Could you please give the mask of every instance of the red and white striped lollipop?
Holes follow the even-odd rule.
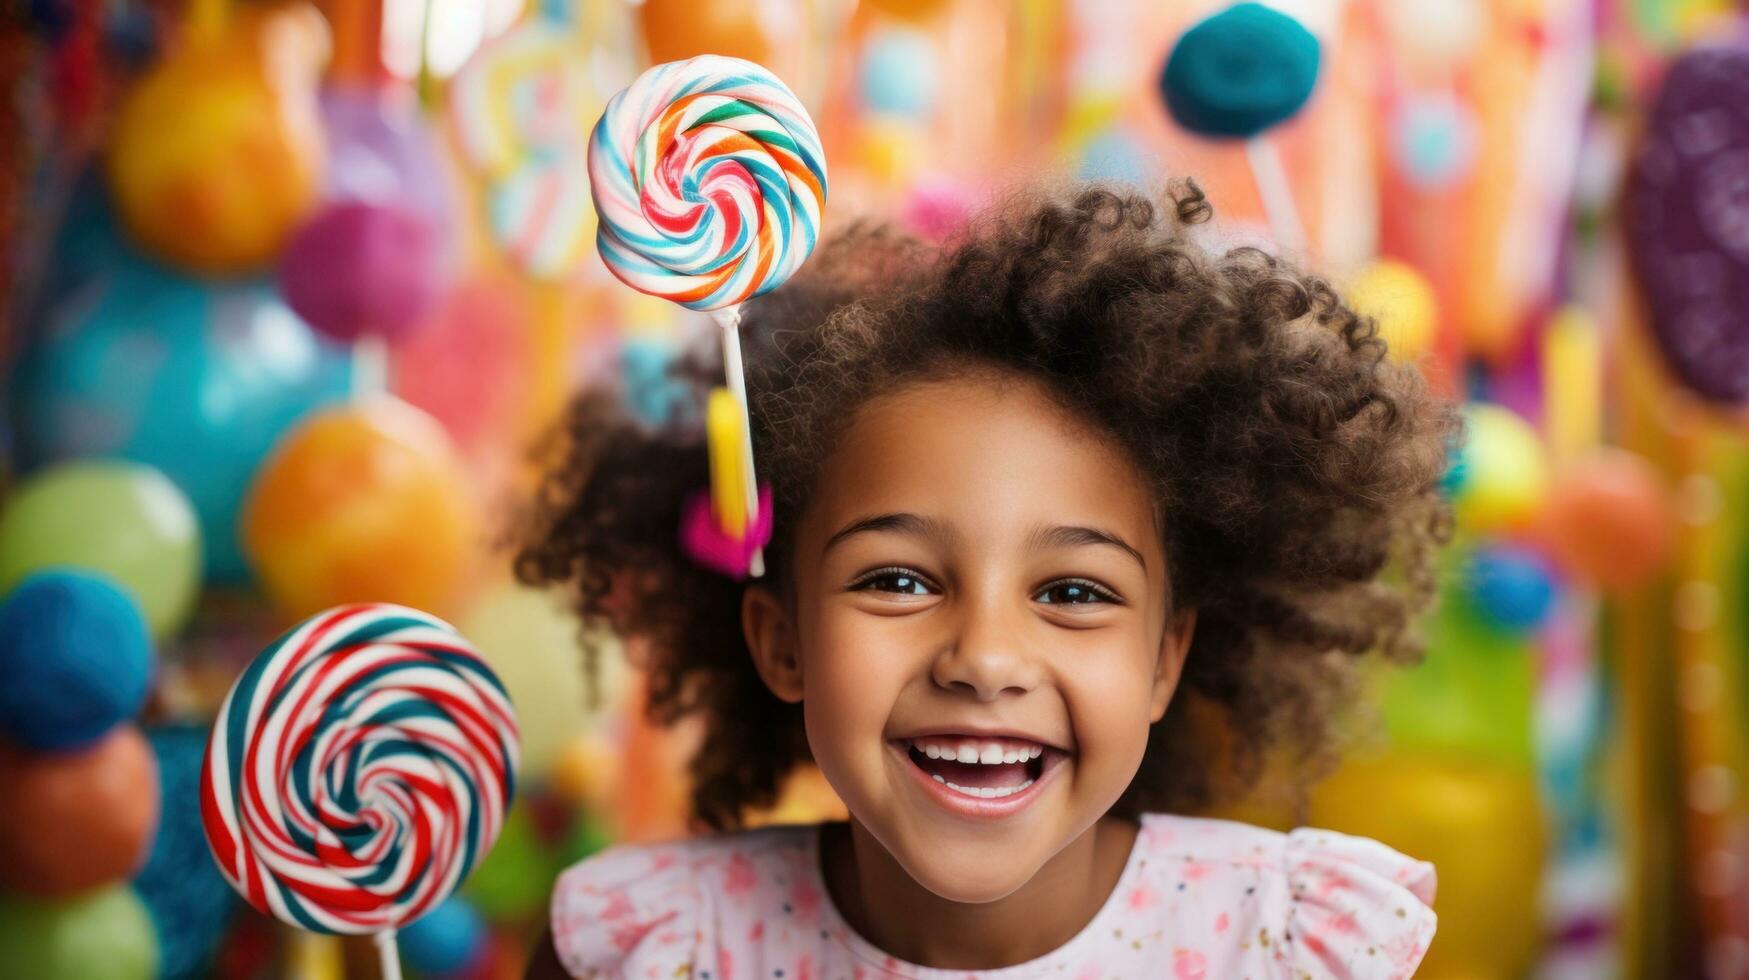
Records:
[[[209,740],[201,788],[202,817],[210,847],[224,876],[255,908],[301,928],[323,933],[378,934],[390,969],[393,932],[429,911],[455,890],[495,842],[514,792],[519,736],[512,706],[498,678],[454,628],[424,613],[386,603],[342,606],[311,617],[276,641],[245,668],[222,705]]]

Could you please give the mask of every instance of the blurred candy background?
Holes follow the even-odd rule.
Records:
[[[710,51],[760,60],[792,85],[821,125],[834,182],[829,224],[877,213],[939,238],[1003,185],[1055,173],[1159,187],[1166,176],[1196,175],[1214,198],[1216,243],[1273,242],[1329,272],[1442,391],[1465,400],[1469,431],[1446,480],[1459,520],[1423,667],[1378,678],[1379,708],[1344,767],[1314,791],[1305,820],[1378,838],[1440,865],[1440,931],[1421,975],[1433,978],[1749,977],[1749,118],[1749,21],[1724,0],[1303,0],[1230,5],[1203,0],[357,0],[264,4],[222,0],[21,0],[0,10],[0,298],[0,370],[0,977],[372,977],[372,952],[349,940],[291,934],[238,903],[208,858],[193,800],[207,726],[240,666],[292,621],[337,601],[405,602],[453,620],[504,677],[524,726],[524,789],[497,847],[459,895],[400,937],[408,968],[427,977],[518,977],[557,870],[610,842],[683,834],[685,732],[655,732],[640,718],[641,680],[619,657],[605,658],[603,698],[587,702],[574,622],[555,598],[512,585],[499,541],[513,500],[530,486],[527,449],[579,386],[622,379],[637,411],[658,418],[675,409],[659,368],[708,321],[620,287],[596,259],[582,145],[604,99],[647,64]],[[838,808],[818,774],[801,773],[769,820],[821,820]],[[1280,825],[1294,816],[1268,786],[1233,816]]]

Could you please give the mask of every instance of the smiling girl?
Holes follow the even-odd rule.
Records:
[[[697,419],[651,430],[624,416],[609,394],[585,396],[572,414],[569,449],[548,476],[517,570],[528,583],[569,582],[586,621],[641,639],[658,721],[701,715],[705,734],[692,767],[695,816],[716,835],[664,845],[611,848],[562,875],[532,976],[701,978],[1386,977],[1411,975],[1434,932],[1432,868],[1369,840],[1305,828],[1288,834],[1184,815],[1244,796],[1274,758],[1310,779],[1330,762],[1331,729],[1364,657],[1414,658],[1413,618],[1430,601],[1431,557],[1447,523],[1437,486],[1454,417],[1328,287],[1252,248],[1211,255],[1191,235],[1210,210],[1195,185],[1183,184],[1160,210],[1141,198],[1096,188],[1017,199],[940,251],[867,227],[839,236],[792,283],[748,306],[743,329],[755,457],[776,503],[766,577],[737,582],[689,561],[677,533],[686,499],[709,480]],[[786,774],[813,761],[849,810],[847,823],[738,831],[744,811],[772,803]],[[702,391],[713,381],[700,363],[681,372]]]

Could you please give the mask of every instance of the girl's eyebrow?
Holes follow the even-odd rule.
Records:
[[[1093,545],[1111,546],[1120,549],[1132,557],[1146,573],[1147,564],[1143,555],[1119,535],[1092,527],[1076,525],[1057,525],[1035,529],[1029,543],[1033,549],[1045,549],[1057,547],[1075,547]]]
[[[956,536],[952,528],[937,519],[906,512],[895,512],[864,517],[849,523],[830,537],[824,547],[822,553],[828,553],[838,544],[856,534],[868,532],[892,532],[924,538],[943,544],[951,543]]]
[[[891,532],[920,537],[942,543],[951,543],[956,536],[951,527],[937,519],[906,512],[895,512],[860,518],[848,524],[830,537],[822,550],[827,554],[839,543],[859,533],[872,532]],[[1146,571],[1148,566],[1143,555],[1119,535],[1092,527],[1077,525],[1055,525],[1036,529],[1029,539],[1029,548],[1040,549],[1096,545],[1114,547],[1128,554]]]

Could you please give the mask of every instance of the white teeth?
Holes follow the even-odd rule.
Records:
[[[911,747],[928,758],[971,764],[991,765],[1024,763],[1043,754],[1044,746],[1040,744],[1015,745],[1013,741],[940,740],[910,739]]]
[[[1018,785],[1005,787],[966,787],[944,780],[940,775],[933,776],[938,782],[942,782],[950,788],[962,794],[978,798],[991,799],[998,799],[1013,795],[1028,788],[1035,781],[1030,779]]]

